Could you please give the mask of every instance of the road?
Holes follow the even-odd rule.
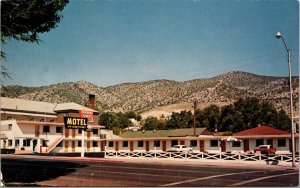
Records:
[[[6,186],[99,186],[138,186],[140,187],[145,186],[206,187],[212,186],[216,187],[231,186],[245,187],[243,186],[260,187],[264,186],[277,187],[282,186],[286,187],[299,185],[299,169],[295,169],[286,167],[274,168],[270,166],[269,168],[259,168],[261,167],[252,168],[248,166],[237,166],[207,165],[200,163],[196,165],[180,163],[181,164],[173,164],[161,162],[138,162],[139,160],[132,162],[128,162],[119,160],[97,159],[84,159],[67,157],[31,156],[1,155],[1,168]]]

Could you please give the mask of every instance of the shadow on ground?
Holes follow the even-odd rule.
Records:
[[[8,186],[12,186],[9,184],[14,184],[14,187],[20,183],[30,183],[30,186],[34,186],[34,182],[49,180],[62,176],[64,176],[76,171],[76,169],[86,167],[87,165],[78,164],[71,162],[60,161],[32,160],[7,159],[6,159],[1,158],[1,169],[3,176],[4,183]]]

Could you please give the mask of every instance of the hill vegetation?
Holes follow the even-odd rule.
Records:
[[[176,105],[189,104],[190,108],[188,110],[192,109],[193,101],[197,100],[200,108],[212,104],[231,104],[241,98],[252,97],[256,97],[261,100],[266,100],[271,102],[278,112],[281,108],[289,114],[289,84],[287,77],[281,77],[261,76],[249,73],[234,71],[211,78],[203,79],[197,79],[188,81],[180,82],[168,80],[156,80],[144,82],[132,83],[125,83],[108,87],[100,87],[91,83],[84,81],[61,83],[48,86],[36,87],[6,86],[6,89],[1,91],[1,96],[56,103],[69,102],[74,102],[84,105],[87,103],[87,96],[91,93],[96,95],[97,103],[97,109],[101,112],[107,111],[122,112],[126,112],[133,111],[137,113],[147,112],[159,108],[161,109],[172,105],[172,110],[176,112]],[[299,77],[293,77],[294,107],[297,115],[298,110],[299,86]]]

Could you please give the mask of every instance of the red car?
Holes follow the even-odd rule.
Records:
[[[276,152],[276,148],[275,148],[271,145],[262,145],[258,146],[255,150],[254,148],[254,153],[259,152],[262,154],[275,154]]]

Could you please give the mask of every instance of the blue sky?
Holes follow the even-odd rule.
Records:
[[[283,43],[275,38],[275,32],[280,31],[284,36],[285,40],[292,52],[292,75],[299,75],[299,45],[299,27],[298,2],[294,0],[263,0],[259,1],[249,0],[120,0],[96,0],[92,1],[72,0],[61,13],[64,17],[56,28],[47,33],[40,35],[42,42],[38,44],[11,40],[6,45],[2,46],[7,55],[7,60],[4,64],[11,74],[12,80],[5,80],[4,85],[40,86],[73,81],[85,80],[103,87],[128,82],[136,82],[160,79],[182,81],[200,78],[208,78],[231,71],[239,70],[261,75],[282,76],[288,76],[287,57]]]

